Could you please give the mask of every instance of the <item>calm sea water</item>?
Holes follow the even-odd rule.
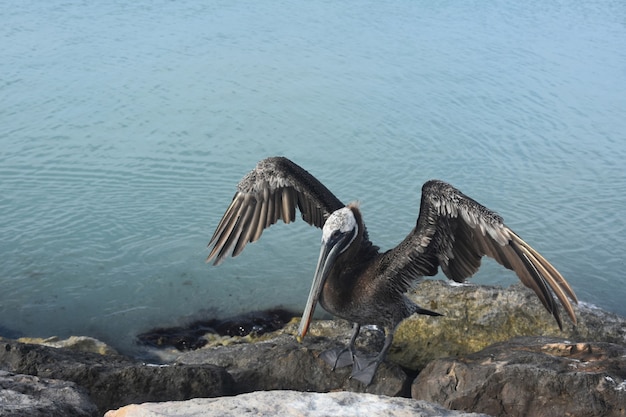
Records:
[[[240,256],[216,268],[205,264],[206,245],[240,178],[265,156],[285,154],[317,176],[345,202],[359,199],[372,240],[385,250],[399,243],[415,224],[422,182],[434,177],[446,180],[505,217],[507,223],[560,269],[582,300],[625,315],[626,89],[626,4],[622,1],[437,2],[427,1],[374,2],[128,1],[97,2],[21,0],[5,4],[0,22],[0,334],[40,336],[82,334],[98,337],[125,351],[131,351],[134,335],[153,326],[173,325],[204,314],[223,316],[278,305],[302,309],[318,254],[320,233],[303,222],[274,226]],[[506,285],[517,281],[515,275],[488,261],[473,282]]]

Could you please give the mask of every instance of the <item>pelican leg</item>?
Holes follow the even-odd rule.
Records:
[[[348,347],[331,349],[325,351],[320,354],[321,358],[332,367],[333,370],[351,365],[354,363],[355,351],[355,342],[360,330],[360,324],[354,322],[353,328],[353,332]]]
[[[382,350],[375,356],[354,356],[354,362],[351,377],[361,382],[366,386],[370,384],[379,366],[384,360],[392,343],[395,329],[391,330],[385,329],[386,336]]]

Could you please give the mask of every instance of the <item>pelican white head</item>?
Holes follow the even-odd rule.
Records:
[[[344,207],[333,212],[328,218],[323,226],[322,235],[322,244],[328,243],[331,238],[338,232],[344,234],[352,232],[352,238],[345,247],[349,246],[349,245],[356,236],[358,231],[358,225],[352,209],[349,207]]]

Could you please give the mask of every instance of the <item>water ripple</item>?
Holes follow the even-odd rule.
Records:
[[[509,225],[556,264],[584,300],[624,314],[623,289],[626,176],[623,166],[626,155],[625,12],[620,2],[506,2],[498,4],[413,2],[356,4],[323,2],[256,4],[186,1],[174,2],[19,2],[0,17],[3,48],[0,119],[0,248],[2,252],[0,326],[35,335],[90,334],[132,349],[132,335],[151,326],[169,324],[202,311],[223,316],[279,304],[301,309],[315,262],[319,232],[299,221],[289,226],[278,225],[265,232],[262,243],[250,245],[242,256],[215,269],[204,264],[206,241],[234,193],[236,183],[261,157],[277,154],[292,157],[328,185],[342,201],[360,200],[372,239],[386,249],[398,243],[415,224],[421,184],[432,177],[447,180],[503,215]],[[514,277],[489,264],[476,280],[507,285]]]

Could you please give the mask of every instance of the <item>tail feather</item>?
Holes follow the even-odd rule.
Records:
[[[414,312],[412,313],[417,314],[419,314],[433,316],[443,316],[443,314],[439,313],[429,310],[423,308],[417,305],[415,305]]]

